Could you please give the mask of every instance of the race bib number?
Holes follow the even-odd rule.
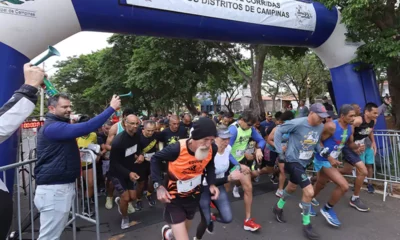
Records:
[[[215,178],[219,179],[223,178],[225,175],[225,173],[221,173],[215,176],[217,177]]]
[[[244,150],[236,150],[236,155],[237,157],[241,157],[244,156]]]
[[[300,151],[300,154],[299,159],[305,160],[309,160],[312,156],[313,155],[313,151]]]
[[[135,153],[136,153],[137,149],[137,145],[135,145],[131,147],[127,149],[126,149],[125,153],[125,157],[127,157]]]
[[[150,161],[152,156],[156,153],[148,153],[144,154],[144,156],[145,160]]]
[[[183,180],[178,180],[177,183],[177,187],[178,193],[184,193],[189,192],[199,185],[201,184],[201,179],[202,175],[198,175],[198,176],[188,180],[182,181]]]
[[[341,152],[339,151],[332,151],[330,154],[331,157],[335,159],[339,159],[338,158]]]

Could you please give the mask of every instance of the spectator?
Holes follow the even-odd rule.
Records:
[[[25,84],[21,86],[21,88],[17,90],[9,101],[0,108],[0,143],[4,142],[9,137],[15,132],[23,122],[34,110],[37,100],[38,87],[43,83],[43,79],[45,75],[43,69],[33,66],[29,63],[24,65],[24,70]],[[0,178],[0,197],[1,201],[0,210],[0,239],[6,239],[12,221],[13,209],[13,204],[12,197],[3,181]]]
[[[69,124],[69,120],[71,112],[71,103],[68,96],[64,94],[59,94],[48,99],[48,107],[49,111],[46,115],[46,120],[44,125],[38,133],[37,150],[38,160],[35,167],[35,174],[37,187],[34,202],[36,207],[40,213],[40,228],[39,239],[59,239],[62,232],[67,222],[72,203],[75,197],[75,179],[80,176],[81,169],[80,160],[80,153],[77,145],[76,138],[90,133],[101,127],[114,112],[120,108],[121,102],[118,96],[114,95],[110,103],[110,107],[102,113],[88,121],[83,123]]]
[[[300,100],[299,103],[298,114],[298,118],[305,117],[307,117],[309,113],[309,110],[307,106],[305,106],[305,102],[304,100]]]

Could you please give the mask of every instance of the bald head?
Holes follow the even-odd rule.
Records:
[[[132,136],[136,133],[138,128],[140,124],[139,118],[135,115],[133,114],[131,114],[127,116],[125,120],[125,129],[128,134]]]
[[[190,114],[184,114],[183,121],[183,122],[185,125],[189,125],[192,121],[191,116]]]
[[[178,116],[176,115],[172,115],[169,120],[169,127],[172,132],[177,132],[179,128],[180,121]]]

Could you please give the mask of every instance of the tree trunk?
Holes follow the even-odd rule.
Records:
[[[388,79],[390,96],[392,97],[392,107],[393,115],[395,122],[396,129],[400,129],[400,62],[393,59],[391,63],[387,69],[387,77]]]
[[[264,104],[263,103],[261,90],[262,88],[262,79],[264,64],[266,58],[267,52],[266,47],[261,45],[256,45],[255,48],[255,64],[254,71],[252,77],[249,82],[251,95],[252,99],[252,105],[254,113],[258,115],[259,118],[264,116],[265,114]]]
[[[272,97],[272,112],[275,113],[276,111],[276,97],[274,94]]]

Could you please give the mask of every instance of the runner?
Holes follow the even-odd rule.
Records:
[[[239,162],[241,170],[244,174],[250,171],[249,167],[245,165],[245,161],[241,161],[245,158],[245,151],[251,137],[257,144],[257,149],[255,150],[256,160],[257,162],[261,162],[263,155],[262,150],[265,146],[265,141],[262,137],[253,126],[257,119],[250,110],[245,110],[242,114],[238,121],[230,126],[229,130],[232,135],[230,139],[230,144],[232,147],[230,158],[232,163]],[[245,174],[243,178],[240,179],[240,184],[242,185],[244,192],[245,216],[244,225],[244,229],[250,231],[255,231],[261,228],[261,226],[253,221],[255,220],[251,218],[251,212],[252,200],[253,196],[252,187],[251,174]],[[236,198],[239,194],[239,190],[237,186],[234,186],[233,190],[233,194]]]
[[[135,190],[136,184],[140,177],[135,171],[135,162],[144,160],[144,156],[140,144],[140,135],[136,132],[140,123],[138,118],[136,115],[130,114],[124,119],[125,130],[116,136],[113,141],[110,156],[110,167],[109,176],[119,195],[116,199],[119,213],[122,215],[121,229],[126,229],[130,227],[130,223],[128,215],[128,203],[131,201],[136,200],[136,192]]]
[[[106,149],[106,144],[110,129],[113,125],[111,121],[107,121],[103,126],[101,132],[97,134],[97,141],[98,143],[101,147],[101,155],[100,159],[101,163],[101,168],[96,170],[99,170],[102,172],[97,175],[99,176],[101,174],[103,177],[101,185],[101,189],[100,191],[105,193],[106,191],[104,187],[108,184],[106,179],[107,173],[109,169],[109,158],[110,152]]]
[[[184,138],[188,138],[190,133],[190,131],[193,125],[192,118],[190,114],[186,113],[183,116],[182,121],[180,123],[180,128],[184,128],[187,136]]]
[[[273,120],[272,118],[272,114],[271,112],[267,112],[266,115],[266,119],[260,123],[260,130],[262,137],[266,140],[267,135],[266,133],[269,128],[272,128],[276,126],[276,124]]]
[[[378,115],[378,108],[376,104],[372,103],[367,103],[364,109],[363,116],[357,116],[354,121],[354,129],[352,137],[351,136],[349,146],[345,146],[343,149],[344,158],[346,161],[344,167],[339,170],[342,174],[352,174],[352,166],[356,167],[356,178],[354,186],[354,193],[350,200],[349,205],[360,211],[365,212],[370,210],[361,200],[359,196],[363,182],[366,176],[372,177],[373,170],[372,166],[374,163],[374,156],[376,153],[376,146],[373,132],[373,128],[376,122]],[[371,192],[373,192],[373,188],[371,184],[368,189]],[[371,172],[367,171],[366,163],[371,170]],[[355,151],[351,149],[356,149]]]
[[[314,231],[310,222],[310,215],[311,203],[314,193],[313,188],[309,180],[305,171],[312,158],[314,151],[321,152],[321,148],[319,141],[323,128],[322,120],[329,116],[324,106],[317,102],[310,107],[310,113],[308,117],[294,119],[285,123],[276,129],[274,136],[274,142],[276,150],[280,155],[285,155],[285,170],[290,176],[289,182],[282,194],[282,198],[278,202],[273,208],[273,212],[277,221],[282,223],[286,222],[283,216],[283,208],[288,198],[295,192],[298,184],[302,188],[303,224],[303,234],[309,239],[319,239],[319,235]],[[282,145],[283,135],[289,133],[290,135],[286,151],[282,151]]]
[[[232,213],[230,204],[227,193],[223,184],[238,180],[244,175],[230,163],[229,157],[231,149],[229,142],[231,135],[228,128],[224,127],[218,128],[218,136],[215,141],[215,142],[218,147],[218,152],[215,157],[214,162],[215,166],[216,182],[220,193],[218,199],[214,200],[211,200],[211,196],[206,179],[203,180],[203,189],[200,201],[200,207],[201,221],[198,225],[195,240],[201,240],[206,230],[212,234],[214,227],[214,220],[223,223],[230,223],[232,220]],[[211,214],[210,207],[210,202],[213,202],[219,212],[218,218]],[[230,173],[229,169],[233,170]]]
[[[282,197],[284,185],[286,180],[285,169],[284,171],[285,162],[284,155],[279,156],[279,155],[276,151],[274,141],[274,135],[277,128],[275,126],[267,130],[268,139],[267,140],[268,145],[265,148],[264,153],[265,151],[267,156],[269,150],[269,157],[267,165],[271,166],[278,160],[279,174],[279,183],[278,188],[275,195],[280,198]],[[275,115],[276,120],[276,125],[279,126],[288,121],[294,119],[294,115],[291,111],[287,111],[279,115]],[[282,137],[282,148],[286,150],[289,137],[289,134],[284,134]]]
[[[177,115],[171,115],[169,118],[169,127],[165,129],[161,132],[159,140],[160,140],[159,145],[159,149],[161,150],[165,147],[171,144],[176,143],[179,139],[183,139],[188,138],[188,135],[184,127],[180,127],[180,121]]]
[[[193,219],[199,203],[202,177],[206,168],[207,172],[207,181],[211,195],[212,200],[218,199],[219,193],[219,189],[215,185],[215,171],[214,158],[219,148],[211,142],[213,142],[217,133],[215,124],[211,119],[205,118],[201,118],[193,124],[192,138],[187,139],[183,139],[174,144],[170,145],[161,151],[156,153],[151,160],[151,174],[157,194],[158,201],[165,203],[164,214],[164,220],[172,226],[165,225],[162,229],[162,239],[172,239],[174,235],[176,240],[188,240],[188,230]],[[163,181],[161,177],[161,171],[160,162],[168,161],[168,179],[167,189],[163,185]]]
[[[354,108],[350,105],[344,103],[339,110],[339,119],[325,124],[321,139],[322,144],[325,150],[323,155],[315,154],[314,163],[314,168],[317,173],[317,180],[314,186],[314,199],[330,180],[337,186],[334,189],[330,198],[326,204],[320,211],[330,225],[337,227],[339,227],[341,224],[333,208],[347,191],[349,187],[347,181],[340,173],[337,167],[342,164],[338,160],[342,150],[352,134],[352,124],[354,123],[355,113]]]
[[[117,135],[124,131],[125,127],[124,123],[127,116],[134,113],[135,112],[131,109],[125,109],[122,114],[122,120],[117,123],[113,125],[109,131],[109,136],[108,134],[106,145],[106,149],[111,152],[111,145],[114,138]],[[106,209],[112,209],[113,205],[114,187],[111,181],[107,177],[106,184],[107,192],[106,203],[105,205]],[[128,214],[134,213],[135,211],[134,207],[133,207],[132,203],[129,203],[128,210]],[[106,165],[104,168],[108,173],[109,166]]]
[[[155,153],[157,149],[157,136],[155,133],[155,126],[156,126],[154,121],[144,121],[144,129],[139,129],[140,137],[140,144],[143,151],[144,157],[144,161],[139,161],[139,160],[135,162],[135,170],[140,177],[138,181],[137,190],[137,201],[135,205],[135,210],[139,211],[143,208],[142,203],[142,196],[145,189],[147,186],[146,198],[150,206],[155,206],[156,202],[152,197],[153,190],[154,192],[153,185],[149,180],[150,172],[150,159]]]

